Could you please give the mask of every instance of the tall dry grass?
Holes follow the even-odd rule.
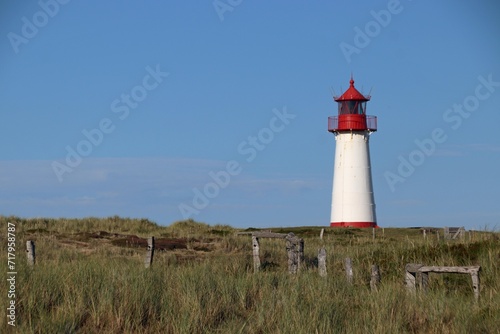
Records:
[[[235,230],[227,226],[213,226],[192,221],[179,222],[165,228],[148,221],[118,218],[77,220],[25,220],[14,217],[1,217],[0,222],[3,229],[7,220],[16,222],[18,229],[17,331],[24,333],[327,333],[495,333],[500,330],[500,266],[500,244],[498,233],[489,232],[475,233],[473,240],[447,241],[433,237],[424,240],[417,229],[394,229],[377,230],[376,239],[372,239],[371,230],[326,230],[324,240],[319,240],[319,228],[282,229],[281,232],[293,232],[305,239],[305,255],[307,267],[297,275],[287,274],[285,245],[282,240],[261,239],[261,254],[264,270],[254,275],[252,265],[252,248],[249,236],[234,236]],[[206,238],[217,244],[212,251],[184,254],[173,251],[157,252],[152,267],[146,270],[143,265],[144,249],[117,247],[90,240],[84,249],[60,242],[79,232],[93,232],[97,231],[136,234],[142,236],[155,235]],[[432,275],[428,293],[409,294],[404,288],[404,265],[410,262],[432,265],[482,265],[480,303],[474,301],[470,278],[465,275]],[[27,266],[22,249],[26,237],[36,238],[37,262],[33,270]],[[319,247],[327,247],[327,278],[319,277],[314,263]],[[370,268],[375,262],[380,266],[382,278],[378,291],[371,291],[369,285]],[[354,280],[352,286],[346,282],[343,264],[344,257],[351,257],[354,265]],[[2,290],[1,307],[6,310],[5,279],[0,284]],[[5,273],[6,251],[0,254],[1,269]],[[0,321],[2,331],[10,330],[3,315]],[[2,238],[2,249],[6,250],[6,241]]]

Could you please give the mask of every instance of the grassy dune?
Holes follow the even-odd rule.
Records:
[[[434,234],[424,239],[418,229],[379,229],[373,241],[371,229],[326,229],[323,241],[319,239],[320,227],[271,229],[275,232],[293,232],[305,240],[306,268],[297,275],[288,275],[284,240],[261,239],[261,259],[265,270],[253,274],[251,238],[236,235],[237,230],[223,225],[212,226],[192,221],[177,222],[165,228],[147,220],[112,217],[104,219],[22,219],[15,217],[0,217],[2,231],[0,260],[2,272],[7,274],[7,241],[4,237],[8,222],[15,223],[17,244],[16,329],[9,327],[5,316],[0,317],[0,332],[41,333],[494,333],[500,332],[500,241],[498,232],[476,232],[461,240],[438,240]],[[422,263],[428,265],[482,265],[480,302],[475,302],[469,275],[431,274],[429,293],[408,294],[404,286],[404,267],[405,263]],[[158,239],[178,242],[175,248],[156,251],[152,268],[144,269],[143,260],[146,251],[141,239],[153,235]],[[315,263],[318,249],[324,246],[327,250],[327,278],[319,277]],[[37,260],[34,270],[28,267],[25,256],[25,240],[35,240]],[[371,292],[369,285],[371,264],[379,264],[382,280],[378,291]],[[346,256],[353,260],[354,280],[352,286],[346,283],[343,261]],[[8,285],[2,278],[0,305],[6,315]]]

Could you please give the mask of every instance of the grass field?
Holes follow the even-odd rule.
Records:
[[[425,240],[419,229],[377,228],[375,240],[370,229],[325,229],[323,241],[319,237],[321,227],[271,228],[272,232],[293,233],[305,240],[305,268],[296,275],[288,275],[285,241],[275,239],[262,239],[260,248],[263,270],[257,274],[253,272],[251,239],[246,235],[235,235],[239,230],[223,225],[209,225],[188,220],[163,227],[144,219],[129,219],[120,217],[75,219],[23,219],[16,217],[0,217],[1,239],[0,267],[2,272],[0,305],[4,313],[0,319],[0,332],[39,333],[500,333],[500,236],[498,232],[478,231],[467,233],[463,240],[446,240],[431,233]],[[404,267],[408,263],[446,266],[477,265],[482,266],[480,301],[474,300],[470,276],[455,274],[430,274],[429,292],[412,294],[405,290]],[[15,291],[16,311],[15,328],[8,325],[8,302],[7,222],[15,225],[16,251],[16,278]],[[146,270],[143,263],[146,252],[145,240],[149,235],[165,242],[156,250],[152,266]],[[327,277],[320,277],[316,265],[317,252],[322,246],[327,249]],[[372,264],[379,264],[382,279],[378,291],[371,291],[369,283]],[[34,240],[36,245],[36,263],[34,268],[27,266],[25,240]],[[347,284],[343,264],[345,257],[353,259],[354,284]]]

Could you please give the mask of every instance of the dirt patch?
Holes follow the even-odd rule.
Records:
[[[106,232],[107,231],[100,231],[96,232],[81,232],[69,234],[59,234],[56,237],[61,244],[68,246],[72,246],[80,248],[93,248],[97,245],[107,244],[123,248],[129,248],[146,249],[148,245],[147,238],[140,237],[136,235],[132,235]],[[201,253],[204,252],[213,252],[216,248],[216,238],[202,238],[204,239],[188,238],[159,237],[155,239],[155,251],[191,250]]]
[[[89,247],[89,245],[88,243],[75,240],[71,240],[65,239],[66,240],[61,240],[60,243],[63,244],[68,245],[72,245],[80,247]]]
[[[163,251],[181,249],[188,249],[188,240],[183,238],[175,239],[177,238],[155,238],[155,250],[159,251]],[[134,235],[129,235],[125,237],[121,236],[118,238],[111,240],[111,243],[116,246],[123,247],[141,248],[145,248],[148,246],[147,239],[138,237]]]

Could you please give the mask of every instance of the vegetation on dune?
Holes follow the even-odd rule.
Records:
[[[6,231],[7,222],[15,223],[17,244],[16,331],[26,333],[322,333],[493,333],[500,331],[500,265],[500,238],[497,232],[476,232],[461,240],[445,240],[433,234],[424,239],[418,229],[377,229],[373,240],[371,229],[325,229],[323,240],[318,239],[321,227],[271,228],[273,232],[285,233],[292,232],[304,239],[306,267],[298,275],[288,275],[284,240],[261,239],[262,272],[254,274],[252,264],[252,246],[248,235],[237,235],[238,230],[226,225],[211,225],[190,220],[180,221],[164,227],[145,219],[115,218],[59,219],[23,219],[16,217],[0,217],[1,226]],[[409,294],[404,285],[404,266],[407,262],[446,266],[465,265],[481,265],[481,297],[478,303],[474,300],[469,275],[435,274],[430,276],[430,290],[426,293]],[[180,246],[155,252],[153,264],[149,269],[144,268],[143,261],[146,250],[143,241],[152,234],[158,240]],[[25,240],[35,240],[37,261],[33,269],[27,265],[24,252]],[[319,277],[315,259],[321,246],[327,249],[327,277]],[[376,263],[381,269],[382,281],[377,291],[371,291],[369,284],[371,266]],[[353,260],[354,280],[352,286],[346,282],[343,261],[347,256]],[[7,263],[7,240],[1,238],[0,263]],[[0,331],[8,333],[7,317],[1,316]],[[7,280],[0,280],[0,291],[7,291]],[[7,301],[6,297],[0,299],[1,308],[6,311]],[[127,240],[138,240],[135,245]]]

